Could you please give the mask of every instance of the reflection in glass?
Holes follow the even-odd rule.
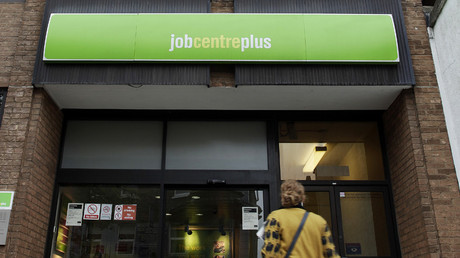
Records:
[[[255,224],[259,226],[263,224],[263,191],[245,190],[225,190],[215,189],[211,190],[195,189],[189,190],[168,190],[166,194],[166,215],[167,240],[166,257],[260,257],[260,250],[263,244],[256,236],[257,227],[250,230],[243,229],[243,207],[254,207]]]
[[[159,219],[160,200],[154,197],[159,195],[159,187],[121,186],[108,186],[93,185],[89,186],[70,186],[60,187],[60,201],[56,225],[57,230],[54,235],[51,253],[53,258],[62,257],[89,257],[93,258],[126,257],[160,257],[157,253],[159,249],[160,230]],[[112,211],[106,216],[101,214],[104,204],[111,204]],[[81,209],[82,213],[79,220],[72,218],[72,212]],[[117,205],[122,205],[123,215],[117,220]],[[92,211],[99,216],[94,220],[83,219],[92,217]]]
[[[331,213],[331,209],[329,192],[305,192],[306,198],[304,205],[305,209],[309,211],[313,212],[323,217],[327,222],[329,226],[332,226]]]
[[[347,256],[391,256],[390,250],[384,204],[384,197],[382,192],[342,192],[340,195],[340,203],[342,214],[345,251]]]
[[[162,122],[152,121],[69,121],[67,125],[65,136],[65,141],[63,151],[62,168],[69,168],[136,169],[159,169],[161,166],[162,142],[162,134],[163,126]]]
[[[379,137],[377,123],[373,122],[280,122],[279,129],[280,145],[279,143],[280,157],[281,179],[310,180],[384,180],[384,174],[383,163]]]
[[[166,169],[205,169],[228,170],[268,170],[266,127],[265,122],[183,122],[175,121],[173,122],[168,122],[168,131],[166,151]]]

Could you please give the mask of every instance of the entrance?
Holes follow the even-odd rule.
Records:
[[[260,250],[263,244],[255,235],[270,211],[280,207],[279,188],[282,180],[296,179],[305,186],[308,200],[305,204],[307,209],[324,217],[332,228],[337,249],[343,257],[398,257],[393,209],[391,205],[389,178],[385,170],[379,134],[379,126],[375,121],[365,122],[324,121],[314,122],[281,121],[271,113],[237,114],[233,112],[215,119],[214,114],[199,117],[200,121],[195,121],[187,113],[169,118],[169,114],[162,114],[161,119],[145,118],[120,120],[118,112],[111,116],[94,114],[94,118],[86,118],[86,113],[73,115],[66,121],[61,158],[56,177],[56,189],[48,240],[48,252],[45,256],[60,257],[260,257]]]
[[[214,258],[229,257],[259,257],[263,243],[255,234],[265,219],[269,200],[267,190],[253,187],[237,188],[223,185],[219,187],[198,186],[194,187],[188,186],[186,188],[165,186],[163,192],[159,186],[131,185],[87,185],[85,186],[66,186],[60,188],[60,202],[55,233],[52,257],[85,257],[89,258],[116,257],[210,257]]]
[[[396,257],[395,251],[395,241],[391,234],[392,226],[388,191],[383,187],[320,186],[305,185],[306,200],[304,205],[306,209],[322,216],[328,223],[332,229],[334,240],[337,250],[342,256],[351,257]]]
[[[304,204],[306,209],[322,216],[328,223],[332,229],[335,244],[338,252],[344,257],[397,257],[393,215],[389,192],[389,181],[385,169],[384,160],[378,123],[374,121],[284,121],[279,123],[280,174],[282,180],[291,179],[299,180],[305,187],[307,200]]]
[[[172,188],[166,190],[165,221],[163,239],[168,240],[163,245],[163,251],[164,257],[260,257],[260,252],[263,242],[256,235],[257,230],[264,220],[264,213],[268,198],[267,191],[247,188],[243,189],[229,188],[192,188],[182,189]]]
[[[207,257],[260,257],[260,250],[263,244],[256,236],[257,228],[262,225],[275,199],[279,199],[276,191],[278,172],[272,155],[274,147],[272,126],[264,120],[251,121],[228,121],[134,120],[108,119],[103,120],[72,119],[66,122],[61,160],[56,179],[58,185],[55,200],[55,217],[50,228],[50,257]],[[103,213],[105,207],[108,211]]]

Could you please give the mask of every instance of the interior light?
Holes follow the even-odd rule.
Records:
[[[156,195],[155,197],[156,199],[160,199],[161,198],[160,195]]]
[[[327,150],[327,148],[325,142],[324,144],[314,146],[314,148],[310,153],[309,157],[308,157],[304,167],[303,170],[304,173],[313,173],[316,167],[319,163],[325,154]]]
[[[167,213],[164,215],[168,216],[172,216],[172,214],[171,213]]]
[[[197,200],[201,198],[202,197],[198,196],[195,195],[191,197],[192,199]]]
[[[203,214],[202,213],[198,213],[195,215],[199,216],[203,216]]]

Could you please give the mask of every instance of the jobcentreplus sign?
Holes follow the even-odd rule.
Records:
[[[249,37],[228,37],[221,35],[218,37],[191,37],[186,34],[183,37],[175,36],[175,34],[171,34],[170,53],[176,49],[185,48],[236,48],[241,49],[241,53],[245,51],[245,49],[271,48],[271,38],[265,37],[267,38],[254,37],[254,35],[249,35]]]

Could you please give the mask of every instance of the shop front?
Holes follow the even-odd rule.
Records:
[[[305,205],[307,209],[323,216],[331,227],[337,248],[342,256],[398,257],[398,246],[392,205],[390,184],[385,166],[380,125],[380,112],[301,112],[294,116],[289,112],[199,112],[127,112],[67,111],[60,164],[58,169],[54,211],[49,233],[49,256],[54,257],[259,257],[263,242],[255,234],[270,211],[279,207],[279,185],[282,179],[296,179],[304,184],[307,198]]]
[[[267,122],[263,121],[198,121],[68,120],[63,149],[59,182],[58,205],[56,209],[57,218],[52,242],[51,255],[58,257],[154,257],[256,257],[262,244],[255,234],[267,211],[269,204],[269,179],[271,175],[268,168]],[[69,214],[76,214],[73,220],[69,220]],[[257,174],[261,177],[253,181]]]
[[[224,14],[210,13],[218,1],[154,1],[136,0],[128,4],[123,2],[47,0],[33,84],[47,93],[63,113],[63,129],[45,257],[259,257],[263,242],[256,234],[271,211],[279,207],[279,185],[286,179],[297,179],[305,186],[306,208],[324,217],[332,230],[337,251],[344,257],[401,257],[384,130],[385,113],[403,91],[415,84],[399,1],[373,3],[363,0],[349,10],[337,5],[325,6],[322,2],[274,1],[275,5],[239,0],[232,1],[234,13]]]

